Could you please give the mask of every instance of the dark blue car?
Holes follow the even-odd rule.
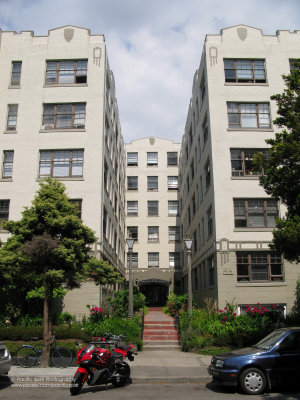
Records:
[[[235,386],[240,385],[243,391],[249,394],[259,394],[271,388],[272,383],[290,380],[294,382],[299,382],[300,374],[300,326],[293,328],[284,328],[278,329],[267,336],[255,345],[249,348],[245,348],[228,353],[214,356],[208,369],[209,374],[212,376],[214,381],[217,381],[225,385]]]

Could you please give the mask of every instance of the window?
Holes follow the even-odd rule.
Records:
[[[39,176],[42,177],[83,177],[83,150],[58,150],[56,151],[40,151],[40,157]]]
[[[178,190],[178,176],[168,176],[168,190]]]
[[[266,83],[265,64],[264,60],[224,60],[225,82],[232,82],[243,83],[247,82],[258,83]]]
[[[168,228],[169,242],[179,242],[180,240],[180,227],[178,226],[169,226]]]
[[[130,166],[138,166],[138,153],[136,152],[128,152],[127,155],[127,165]]]
[[[158,206],[158,201],[148,201],[148,216],[158,216],[158,210],[159,204]]]
[[[108,237],[106,236],[107,232],[107,212],[105,208],[103,211],[103,230],[102,228],[103,235],[104,237]]]
[[[158,242],[159,240],[159,227],[157,226],[148,226],[148,242]]]
[[[157,166],[158,164],[158,153],[156,152],[148,152],[147,155],[147,165],[150,166]]]
[[[271,281],[283,281],[282,263],[282,259],[280,253],[260,251],[262,252],[236,252],[237,262],[237,282],[248,282]]]
[[[171,216],[175,216],[179,215],[179,202],[177,201],[170,201],[172,200],[168,201],[168,215]]]
[[[207,213],[207,229],[208,239],[213,233],[213,220],[212,213],[212,209],[211,207]]]
[[[7,126],[7,130],[10,131],[16,131],[17,120],[18,106],[17,104],[11,104],[9,105],[8,106]]]
[[[4,151],[3,154],[3,165],[2,174],[2,178],[11,178],[12,176],[13,165],[14,151]]]
[[[211,179],[210,165],[209,160],[208,160],[204,167],[205,173],[206,188],[207,190],[210,185]]]
[[[82,219],[82,199],[69,199],[69,202],[73,205],[74,205],[78,214],[78,218]]]
[[[134,252],[132,254],[132,268],[138,268],[138,253]],[[129,253],[127,253],[127,268],[129,268]]]
[[[1,226],[2,221],[7,221],[9,218],[9,210],[10,200],[0,200],[0,228]]]
[[[50,85],[53,84],[79,84],[87,82],[87,60],[80,60],[76,61],[70,60],[68,61],[47,61],[46,78],[46,84]]]
[[[268,149],[230,149],[231,157],[231,164],[232,176],[255,176],[262,175],[264,171],[256,170],[252,162],[253,156],[257,153],[261,152],[265,155],[268,155]]]
[[[211,257],[208,259],[208,263],[209,279],[209,286],[213,286],[215,282],[215,276],[214,265],[214,261],[213,257]]]
[[[148,176],[147,179],[147,188],[149,191],[154,190],[158,190],[158,177],[156,176]]]
[[[138,214],[138,201],[127,201],[127,215],[130,216],[137,216]]]
[[[200,89],[202,101],[203,102],[205,96],[206,86],[205,88],[205,83],[204,72],[203,74],[200,85]]]
[[[150,252],[152,253],[148,253],[148,267],[159,267],[159,253],[157,252]]]
[[[203,140],[204,144],[205,144],[208,138],[208,125],[207,116],[205,116],[204,121],[202,125],[203,136]]]
[[[44,104],[42,129],[80,129],[85,128],[86,103],[79,103],[71,104],[65,103],[67,104]]]
[[[234,199],[234,208],[235,228],[254,228],[258,227],[267,228],[275,228],[275,218],[278,217],[278,204],[276,200],[272,199]]]
[[[169,252],[169,267],[171,268],[175,268],[177,271],[180,267],[180,253],[178,252]]]
[[[167,152],[167,164],[168,166],[173,165],[178,165],[178,153],[176,152]]]
[[[22,62],[17,62],[13,61],[12,64],[11,81],[10,85],[11,84],[13,86],[19,86],[20,84],[21,76]]]
[[[270,128],[271,126],[269,104],[267,103],[227,103],[228,116],[229,128]]]
[[[138,177],[136,176],[128,176],[127,179],[127,190],[138,190]]]
[[[136,240],[134,241],[138,241],[138,227],[136,226],[128,226],[127,229],[127,237]]]

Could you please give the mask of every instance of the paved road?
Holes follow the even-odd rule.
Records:
[[[249,400],[249,396],[237,392],[233,389],[221,387],[214,384],[172,384],[131,384],[121,388],[115,388],[109,385],[107,390],[104,386],[84,387],[81,392],[77,397],[79,399],[90,399],[101,398],[101,400],[136,400],[140,399],[147,400],[181,400],[185,399],[192,400]],[[11,400],[58,400],[70,399],[70,395],[68,387],[68,383],[60,382],[23,382],[19,382],[20,387],[17,387],[17,381],[12,385],[8,377],[0,377],[0,399]],[[300,390],[290,391],[286,389],[279,393],[274,391],[259,396],[255,396],[255,400],[300,400]],[[33,384],[37,386],[32,389]]]

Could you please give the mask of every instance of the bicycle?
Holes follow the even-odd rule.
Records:
[[[40,363],[41,358],[42,354],[42,350],[37,343],[38,337],[32,337],[31,339],[35,343],[32,345],[24,345],[20,347],[17,351],[16,356],[17,363],[22,367],[27,368],[33,367],[36,363]],[[72,362],[73,358],[73,354],[69,349],[62,347],[57,346],[54,333],[52,340],[52,346],[54,346],[54,350],[50,354],[50,359],[53,365],[58,368],[65,368],[69,366]]]

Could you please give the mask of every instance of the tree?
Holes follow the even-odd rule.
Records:
[[[59,181],[52,179],[46,179],[40,184],[40,188],[32,202],[32,206],[25,208],[19,221],[7,221],[3,227],[12,234],[0,249],[0,273],[12,286],[18,288],[25,281],[27,290],[27,299],[36,297],[43,298],[43,312],[44,318],[42,367],[48,367],[52,334],[52,326],[53,298],[58,297],[63,297],[67,289],[79,287],[82,281],[90,277],[98,284],[113,283],[121,279],[120,275],[108,264],[91,256],[90,247],[96,240],[94,232],[83,224],[74,205],[69,202],[65,190],[65,186]]]
[[[285,217],[276,219],[276,229],[274,230],[272,248],[283,254],[288,261],[300,262],[300,95],[300,60],[297,60],[294,64],[290,75],[283,75],[286,87],[283,93],[272,96],[271,99],[276,101],[279,115],[273,122],[281,128],[283,128],[281,132],[276,133],[274,139],[267,139],[266,143],[270,145],[269,153],[267,156],[260,153],[255,156],[254,161],[255,165],[263,169],[264,173],[260,178],[260,184],[268,194],[272,195],[275,199],[279,200],[288,208]]]

